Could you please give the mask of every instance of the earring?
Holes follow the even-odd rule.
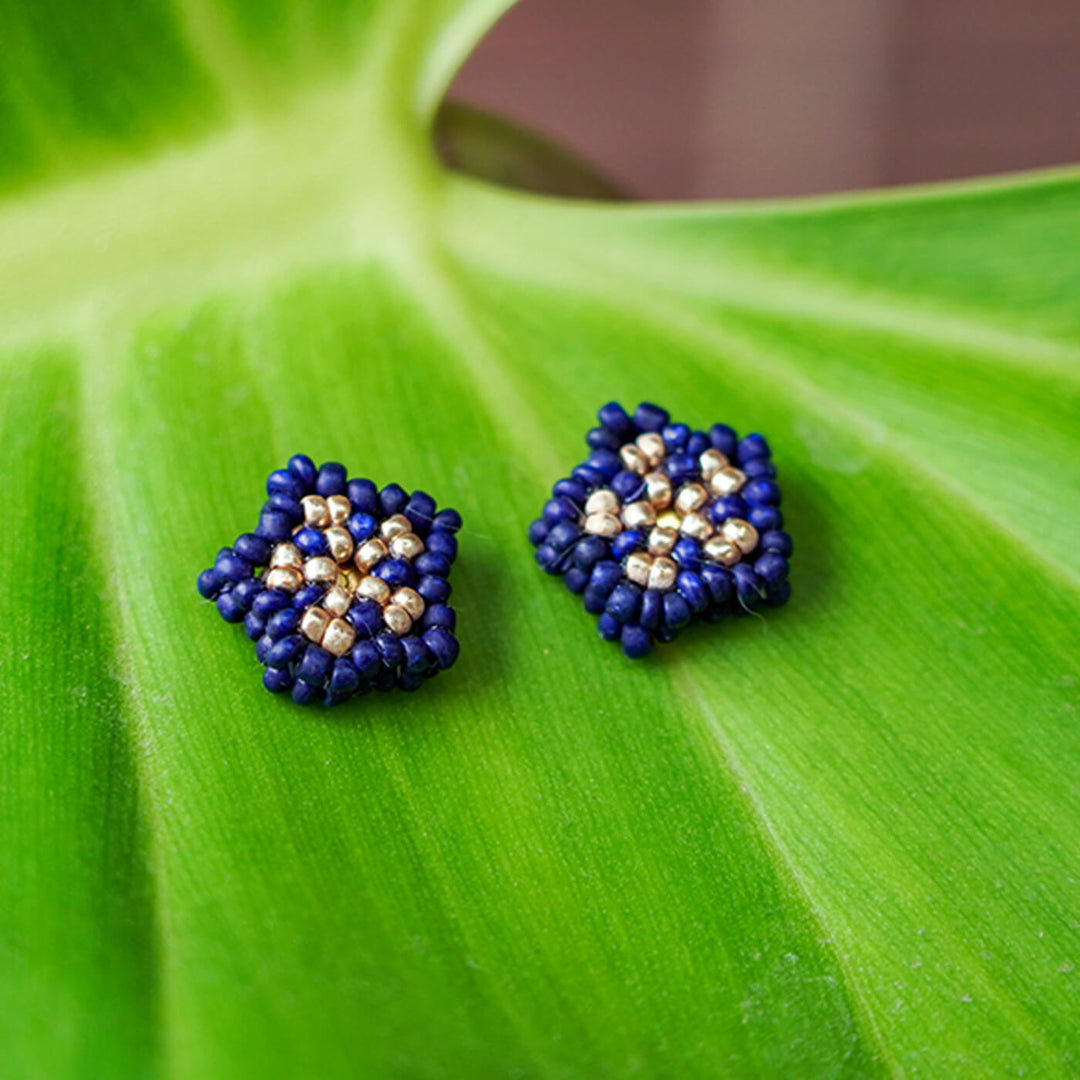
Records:
[[[433,497],[419,490],[410,494],[394,483],[380,489],[369,479],[348,479],[345,467],[332,461],[317,468],[308,456],[297,455],[267,478],[267,495],[256,529],[219,551],[213,566],[199,574],[197,585],[200,595],[213,601],[225,622],[242,623],[264,670],[263,685],[274,693],[290,692],[294,702],[335,704],[373,689],[416,690],[425,680],[452,666],[459,653],[448,575],[456,555],[461,516],[453,509],[438,511]]]
[[[782,606],[790,596],[788,577],[792,538],[782,530],[781,495],[768,443],[760,433],[739,438],[731,427],[715,423],[708,433],[670,422],[669,412],[645,402],[631,416],[614,401],[599,409],[599,425],[587,434],[590,458],[553,486],[552,496],[528,532],[539,565],[550,574],[561,576],[572,593],[583,595],[585,609],[597,616],[600,637],[620,643],[627,656],[638,659],[650,652],[655,641],[670,642],[697,616],[713,622],[728,613],[749,613],[757,605]]]

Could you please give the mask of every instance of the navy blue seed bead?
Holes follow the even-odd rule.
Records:
[[[197,588],[200,595],[206,599],[214,599],[222,586],[223,580],[215,569],[209,568],[200,573],[197,580]]]
[[[622,623],[614,615],[604,612],[598,617],[597,628],[600,637],[607,641],[618,641],[621,635],[622,627]]]
[[[655,638],[659,642],[665,644],[670,643],[676,640],[680,632],[679,628],[663,624],[654,631]]]
[[[444,604],[437,604],[427,607],[421,619],[421,627],[425,630],[441,626],[453,632],[456,627],[456,613],[451,606]]]
[[[612,430],[598,426],[588,432],[586,438],[587,445],[592,449],[605,449],[617,451],[623,443],[620,439]]]
[[[322,598],[326,591],[325,586],[313,582],[297,591],[293,598],[293,607],[300,610],[303,610],[319,602]]]
[[[708,590],[713,604],[718,605],[728,603],[734,591],[734,580],[729,570],[723,567],[712,564],[705,564],[700,571],[700,575]]]
[[[597,536],[588,535],[583,537],[575,547],[573,555],[573,564],[580,569],[589,571],[598,561],[611,558],[611,547],[607,541]]]
[[[292,530],[292,520],[284,513],[274,510],[267,511],[263,510],[255,533],[273,544],[290,538]]]
[[[419,675],[423,673],[433,664],[434,660],[431,654],[420,638],[411,634],[400,639],[405,654],[404,669],[406,674]]]
[[[751,507],[747,519],[760,534],[781,529],[784,521],[783,514],[778,508],[770,506]]]
[[[249,562],[256,566],[264,566],[268,564],[270,555],[270,545],[262,538],[252,533],[245,533],[237,539],[234,545],[235,552]]]
[[[436,502],[429,494],[420,490],[411,493],[403,512],[413,526],[416,535],[426,536],[433,522],[436,511]]]
[[[290,458],[287,466],[288,470],[301,486],[303,496],[310,493],[314,490],[317,477],[317,469],[311,458],[303,454],[297,454]]]
[[[241,609],[246,612],[250,610],[253,602],[258,595],[265,591],[265,584],[259,578],[248,578],[234,586],[231,591],[234,600]]]
[[[641,402],[635,411],[633,419],[636,427],[642,432],[659,432],[670,423],[670,416],[667,411],[651,403]]]
[[[543,543],[546,539],[549,529],[548,523],[542,518],[535,520],[530,524],[528,534],[529,540],[532,545],[536,547]]]
[[[563,580],[568,590],[576,595],[583,593],[588,585],[590,575],[588,571],[579,568],[571,565],[565,572],[563,576]]]
[[[687,602],[695,613],[703,611],[710,604],[710,597],[706,586],[702,578],[696,572],[684,571],[678,575],[676,585],[678,592]]]
[[[701,546],[692,538],[684,537],[675,544],[672,553],[674,559],[683,570],[697,571],[702,563]]]
[[[361,636],[373,637],[383,629],[383,623],[382,610],[379,604],[371,600],[360,600],[352,606],[347,614],[346,618]]]
[[[737,456],[740,464],[756,459],[771,457],[771,450],[764,436],[758,433],[751,433],[740,440],[737,449]]]
[[[712,521],[718,525],[730,517],[745,518],[750,509],[740,495],[729,495],[715,501],[709,508],[709,515]]]
[[[378,524],[374,516],[366,512],[356,512],[349,517],[347,524],[348,529],[355,543],[359,545],[372,537],[376,531]]]
[[[606,600],[623,577],[621,564],[612,560],[606,560],[596,564],[593,568],[590,578],[589,588],[594,590]]]
[[[315,486],[315,493],[325,498],[334,495],[345,494],[347,487],[347,471],[341,463],[331,461],[323,463],[318,470]]]
[[[577,523],[572,521],[562,521],[552,527],[545,542],[561,555],[570,551],[581,536],[581,531]]]
[[[663,624],[671,629],[678,630],[688,624],[692,615],[692,609],[683,596],[677,592],[669,592],[664,595],[663,608]]]
[[[432,528],[433,530],[457,533],[462,528],[462,519],[459,513],[450,507],[437,513],[433,521]]]
[[[298,531],[293,538],[294,545],[308,558],[325,555],[328,549],[326,538],[322,531],[308,526]]]
[[[748,563],[738,563],[732,569],[738,600],[745,607],[752,607],[761,601],[764,593],[765,583]]]
[[[621,622],[628,622],[635,619],[640,609],[643,590],[634,583],[627,581],[622,581],[615,588],[609,597],[605,607],[605,611]]]
[[[246,635],[250,640],[255,641],[262,637],[266,629],[266,619],[250,611],[244,618],[244,630]]]
[[[591,489],[605,486],[607,479],[599,470],[593,468],[586,464],[583,464],[576,467],[572,470],[571,477],[579,480]]]
[[[316,644],[309,644],[305,650],[296,671],[296,677],[300,680],[316,686],[324,686],[328,678],[334,658],[331,654]]]
[[[266,663],[272,667],[285,667],[299,658],[304,651],[307,643],[305,639],[299,634],[289,634],[272,644],[266,657]]]
[[[650,653],[653,647],[653,637],[649,630],[638,624],[628,624],[622,627],[621,642],[624,654],[631,659],[643,658]]]
[[[711,444],[708,436],[705,432],[699,431],[695,431],[691,436],[686,449],[686,453],[695,458],[700,458],[700,455],[710,448]]]
[[[225,582],[235,583],[251,577],[253,570],[252,565],[246,560],[230,552],[220,553],[215,562],[215,569]]]
[[[788,533],[778,530],[770,530],[761,534],[759,544],[760,549],[767,552],[775,552],[787,558],[793,554],[793,541]]]
[[[402,667],[405,657],[404,650],[399,638],[391,632],[383,630],[374,640],[384,668],[397,671]]]
[[[588,467],[594,469],[603,475],[606,481],[610,481],[622,468],[621,459],[618,454],[610,450],[602,449],[594,451],[586,463]]]
[[[637,432],[634,423],[621,405],[616,402],[609,402],[598,411],[598,420],[603,427],[607,428],[620,439],[620,444],[635,439]]]
[[[394,589],[410,585],[415,579],[415,571],[409,560],[399,559],[384,561],[376,567],[374,573]]]
[[[429,604],[444,602],[449,599],[452,589],[450,583],[442,577],[427,575],[419,579],[415,587],[420,596]]]
[[[279,493],[298,499],[304,494],[302,486],[292,474],[286,469],[280,469],[271,473],[267,479],[266,488],[268,497]]]
[[[426,544],[427,551],[445,556],[452,562],[456,559],[458,552],[458,543],[456,537],[452,533],[436,532],[428,537]]]
[[[395,483],[390,483],[379,491],[379,503],[384,515],[389,516],[401,513],[404,509],[408,502],[408,494],[401,486]]]
[[[329,708],[335,707],[347,701],[351,695],[347,694],[336,694],[328,689],[322,694],[322,703],[324,707]]]
[[[643,595],[641,610],[639,618],[641,625],[649,629],[654,629],[661,623],[663,612],[663,593],[653,589],[647,589]]]
[[[448,577],[451,567],[450,561],[443,556],[430,552],[425,551],[413,561],[413,566],[417,575],[433,575],[444,578]]]
[[[568,498],[578,506],[583,506],[588,497],[588,490],[584,484],[572,478],[559,479],[553,486],[552,493],[553,498]]]
[[[375,690],[382,692],[386,692],[394,689],[397,684],[398,677],[398,673],[395,669],[383,666],[378,671],[373,681],[372,685]]]
[[[666,425],[661,433],[668,454],[684,453],[691,434],[691,430],[688,425],[680,423]]]
[[[243,621],[245,612],[236,602],[231,593],[222,591],[217,598],[216,605],[219,614],[226,622],[235,623]]]
[[[734,457],[737,447],[737,434],[729,425],[717,423],[710,428],[709,437],[711,446],[722,453],[730,459]]]
[[[779,607],[785,604],[791,596],[791,585],[789,581],[785,580],[774,585],[770,586],[766,589],[765,602],[769,607]]]
[[[668,459],[667,466],[668,474],[673,484],[677,486],[697,477],[700,473],[699,464],[696,458],[683,454],[676,454]]]
[[[422,686],[425,680],[423,673],[411,673],[407,671],[397,678],[396,684],[399,689],[405,692],[414,692]]]
[[[302,616],[302,612],[290,607],[276,612],[269,616],[266,626],[266,635],[275,642],[279,641],[288,635],[293,633],[298,629]]]
[[[550,526],[555,526],[562,522],[567,521],[576,523],[580,520],[581,512],[577,506],[570,500],[564,497],[559,497],[548,500],[545,504],[543,513],[545,522]]]
[[[267,635],[263,635],[256,643],[255,650],[255,655],[260,664],[266,664],[269,653],[274,644],[273,640]]]
[[[293,701],[297,704],[307,706],[315,703],[320,697],[320,687],[306,682],[297,680],[293,685],[291,695]]]
[[[621,470],[612,478],[610,487],[623,503],[635,502],[645,494],[645,483],[643,477],[627,470]]]
[[[747,484],[742,493],[746,501],[752,505],[779,505],[781,501],[781,492],[779,487],[774,481],[766,479],[757,479]]]
[[[611,554],[614,559],[621,560],[637,548],[645,546],[645,535],[639,530],[631,530],[620,534],[611,542]]]
[[[742,466],[742,470],[748,479],[770,479],[776,477],[776,469],[771,460],[764,458],[759,458],[748,461]]]
[[[294,525],[302,522],[304,517],[303,509],[299,501],[291,496],[283,493],[272,494],[265,505],[262,511],[273,510],[286,514]]]
[[[460,649],[459,643],[452,633],[443,628],[435,628],[424,633],[422,639],[425,645],[433,656],[437,665],[440,670],[445,670],[452,666],[458,657]]]
[[[287,669],[277,668],[267,668],[263,674],[263,686],[272,693],[281,693],[291,689],[294,683],[293,678]]]
[[[358,671],[348,658],[342,657],[334,661],[331,671],[329,683],[329,689],[332,695],[344,697],[352,694],[359,687],[360,677]]]
[[[561,558],[559,553],[549,544],[545,542],[537,547],[534,555],[535,561],[540,568],[551,574],[556,575],[562,572]]]
[[[354,478],[349,480],[346,489],[346,493],[355,512],[371,514],[377,514],[381,512],[378,489],[374,482],[369,479]]]
[[[789,572],[789,565],[787,559],[779,553],[767,551],[756,560],[753,565],[754,570],[763,580],[767,585],[774,585],[785,579]]]
[[[591,614],[598,615],[604,611],[607,600],[607,596],[602,591],[595,588],[590,581],[583,593],[583,603],[586,611]]]
[[[382,665],[381,654],[374,642],[365,640],[356,643],[351,652],[351,660],[363,680],[369,681],[375,677]]]

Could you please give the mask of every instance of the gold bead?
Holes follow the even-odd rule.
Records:
[[[672,499],[672,487],[669,477],[665,474],[658,471],[645,475],[646,497],[657,510],[663,510],[670,506]]]
[[[703,541],[709,538],[714,532],[712,524],[704,517],[696,512],[691,512],[683,518],[680,528],[683,534],[699,541]]]
[[[334,616],[344,616],[350,608],[352,600],[352,593],[340,584],[335,584],[326,594],[321,602],[323,607]]]
[[[347,496],[341,495],[333,495],[326,499],[327,506],[332,525],[343,525],[347,522],[352,510],[350,501]]]
[[[738,548],[724,537],[719,534],[709,539],[704,545],[703,551],[706,558],[713,561],[718,562],[727,567],[733,566],[740,561],[741,554]]]
[[[391,598],[391,603],[404,609],[413,620],[420,618],[425,609],[425,603],[423,599],[414,589],[407,587],[396,590]]]
[[[387,549],[384,543],[375,537],[362,544],[355,556],[355,563],[359,570],[366,572],[379,563],[387,555]]]
[[[693,483],[682,486],[675,500],[675,509],[681,516],[697,510],[708,500],[708,495],[705,489],[700,484]]]
[[[699,456],[699,463],[703,476],[707,480],[729,464],[727,457],[721,452],[715,449],[708,449]]]
[[[674,587],[678,572],[678,567],[674,561],[664,556],[660,556],[653,561],[649,574],[647,584],[648,588],[663,591],[667,591]]]
[[[648,546],[649,552],[654,555],[666,555],[670,553],[678,539],[678,533],[676,529],[658,525],[652,529],[649,535]]]
[[[345,562],[352,556],[354,549],[354,542],[352,536],[346,529],[339,526],[334,526],[325,530],[324,534],[332,557],[339,563]]]
[[[277,544],[272,551],[269,564],[271,569],[280,568],[300,569],[303,565],[303,556],[293,543],[283,542]]]
[[[393,537],[389,543],[389,551],[394,558],[411,560],[421,554],[424,550],[424,542],[414,533],[408,532]]]
[[[710,489],[714,495],[721,498],[738,492],[746,482],[746,476],[738,469],[728,466],[721,469],[710,478]]]
[[[356,638],[356,632],[350,623],[340,618],[334,618],[327,627],[321,642],[323,648],[335,656],[341,657],[352,648]]]
[[[586,532],[603,537],[611,537],[617,535],[621,532],[621,525],[618,518],[610,514],[602,513],[590,515],[586,520],[584,528]]]
[[[327,627],[331,621],[331,617],[324,609],[317,607],[311,607],[304,614],[301,621],[300,628],[302,634],[317,644],[321,642]]]
[[[279,567],[269,571],[265,577],[265,581],[268,588],[294,592],[303,585],[303,577],[299,570],[289,567]]]
[[[325,556],[319,556],[306,561],[304,565],[304,574],[309,582],[327,584],[335,582],[338,574],[338,568],[333,559]]]
[[[385,540],[389,540],[399,535],[412,532],[412,524],[406,516],[400,514],[396,514],[383,521],[380,527],[380,534]]]
[[[636,444],[648,460],[651,467],[657,466],[665,457],[666,449],[662,437],[655,432],[641,434],[636,440]]]
[[[300,499],[304,514],[305,524],[313,527],[324,528],[331,524],[331,515],[326,500],[319,495],[308,495]]]
[[[613,491],[606,489],[599,489],[591,494],[585,504],[585,514],[589,515],[605,513],[610,514],[618,514],[620,507],[620,501]]]
[[[641,552],[633,552],[626,558],[625,567],[627,577],[633,582],[643,587],[648,584],[652,560],[650,556]]]
[[[361,573],[353,566],[347,566],[340,570],[337,583],[351,594],[356,592],[357,587],[362,579]]]
[[[388,628],[396,634],[401,635],[408,633],[412,625],[412,620],[405,608],[392,604],[384,608],[383,617]]]
[[[619,451],[624,467],[629,471],[642,475],[648,471],[649,463],[647,456],[634,444],[626,444]]]
[[[391,591],[389,585],[380,578],[370,575],[361,580],[356,590],[357,598],[372,600],[381,605],[385,605],[389,601]]]
[[[680,527],[681,521],[681,516],[672,510],[658,516],[657,525],[661,527],[677,531]]]
[[[652,526],[656,520],[656,515],[652,504],[646,501],[639,501],[627,505],[623,510],[622,517],[623,522],[627,528],[632,529],[644,526]]]
[[[721,527],[721,532],[723,536],[737,547],[745,554],[752,552],[757,545],[759,539],[757,531],[749,522],[736,518],[728,518]]]

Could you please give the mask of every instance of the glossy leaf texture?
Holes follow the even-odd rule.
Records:
[[[757,205],[609,206],[512,193],[443,172],[431,151],[430,124],[450,75],[500,11],[492,2],[106,3],[7,6],[0,104],[0,409],[7,512],[0,677],[0,1046],[5,1076],[322,1077],[882,1076],[1076,1075],[1080,1008],[1080,669],[1080,178],[1071,172],[921,191]],[[766,617],[699,628],[640,664],[600,641],[578,601],[535,569],[524,533],[553,480],[579,460],[595,408],[608,399],[659,401],[685,421],[766,431],[777,453],[796,550],[792,604]],[[457,668],[418,693],[372,696],[333,712],[303,711],[262,691],[249,643],[194,594],[194,575],[257,514],[264,476],[296,450],[432,493],[466,517],[454,587],[463,651]]]

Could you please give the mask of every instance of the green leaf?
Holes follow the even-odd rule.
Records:
[[[6,1076],[874,1076],[1075,1075],[1078,1065],[1080,430],[1080,177],[1072,172],[907,193],[760,205],[665,207],[562,202],[503,191],[443,171],[431,150],[430,123],[450,75],[499,11],[495,2],[56,3],[0,12],[5,59],[0,91],[0,407],[8,550],[0,673],[0,1047]],[[592,412],[607,399],[657,399],[685,420],[767,431],[779,459],[797,551],[792,604],[767,618],[702,628],[638,665],[600,641],[579,603],[536,570],[523,534],[552,481],[579,458]],[[467,519],[455,581],[463,653],[458,667],[418,694],[371,697],[330,713],[303,711],[262,692],[250,644],[194,595],[194,576],[257,512],[264,475],[297,449],[432,492]]]

